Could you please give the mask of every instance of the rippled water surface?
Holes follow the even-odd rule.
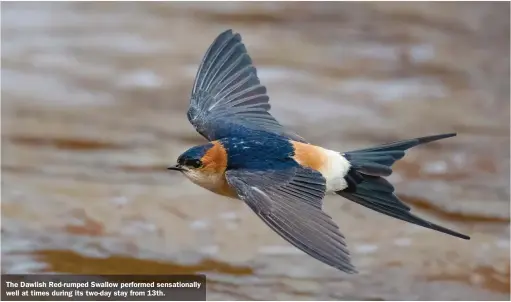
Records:
[[[509,3],[99,3],[58,3],[2,3],[1,87],[2,98],[2,272],[129,273],[206,273],[208,277],[208,299],[328,300],[333,299],[402,299],[509,300],[509,237]],[[213,195],[165,169],[184,150],[203,141],[186,119],[189,92],[200,58],[217,34],[229,27],[241,33],[272,99],[272,113],[284,124],[316,144],[341,151],[417,136],[454,131],[459,133],[458,137],[416,148],[396,165],[391,178],[400,197],[422,216],[473,236],[466,242],[379,215],[339,197],[327,197],[325,207],[343,231],[360,274],[353,276],[338,272],[296,250],[267,228],[242,202]]]

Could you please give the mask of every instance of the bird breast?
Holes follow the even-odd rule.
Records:
[[[205,170],[191,170],[184,172],[185,176],[189,179],[194,183],[204,188],[217,194],[225,196],[234,198],[238,198],[237,194],[228,184],[225,177],[225,173],[217,173]]]

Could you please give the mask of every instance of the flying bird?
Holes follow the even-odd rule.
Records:
[[[176,165],[167,168],[181,172],[194,183],[217,194],[243,200],[269,227],[294,246],[318,260],[347,273],[357,273],[351,261],[345,238],[332,218],[322,210],[323,199],[326,194],[336,194],[380,213],[427,228],[468,240],[470,237],[425,220],[410,213],[411,209],[394,194],[394,186],[384,178],[392,173],[392,165],[404,156],[406,150],[419,145],[455,136],[456,133],[441,134],[399,141],[349,152],[338,152],[308,143],[305,139],[281,125],[270,113],[269,97],[265,86],[261,84],[254,66],[240,35],[228,29],[217,37],[206,52],[198,69],[192,90],[187,117],[198,133],[207,139],[208,143],[190,148],[178,157]]]

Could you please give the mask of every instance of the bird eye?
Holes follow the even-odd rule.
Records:
[[[190,159],[192,160],[187,160],[185,164],[187,165],[185,166],[189,166],[194,168],[198,168],[202,165],[200,160],[194,159]]]

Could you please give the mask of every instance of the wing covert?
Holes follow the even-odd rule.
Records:
[[[210,141],[233,135],[238,131],[245,129],[261,130],[279,134],[304,143],[304,139],[280,125],[269,112],[270,108],[266,87],[261,84],[256,70],[239,34],[233,34],[232,30],[227,30],[219,35],[207,50],[197,72],[192,91],[189,109],[187,115],[189,120],[199,133]]]

